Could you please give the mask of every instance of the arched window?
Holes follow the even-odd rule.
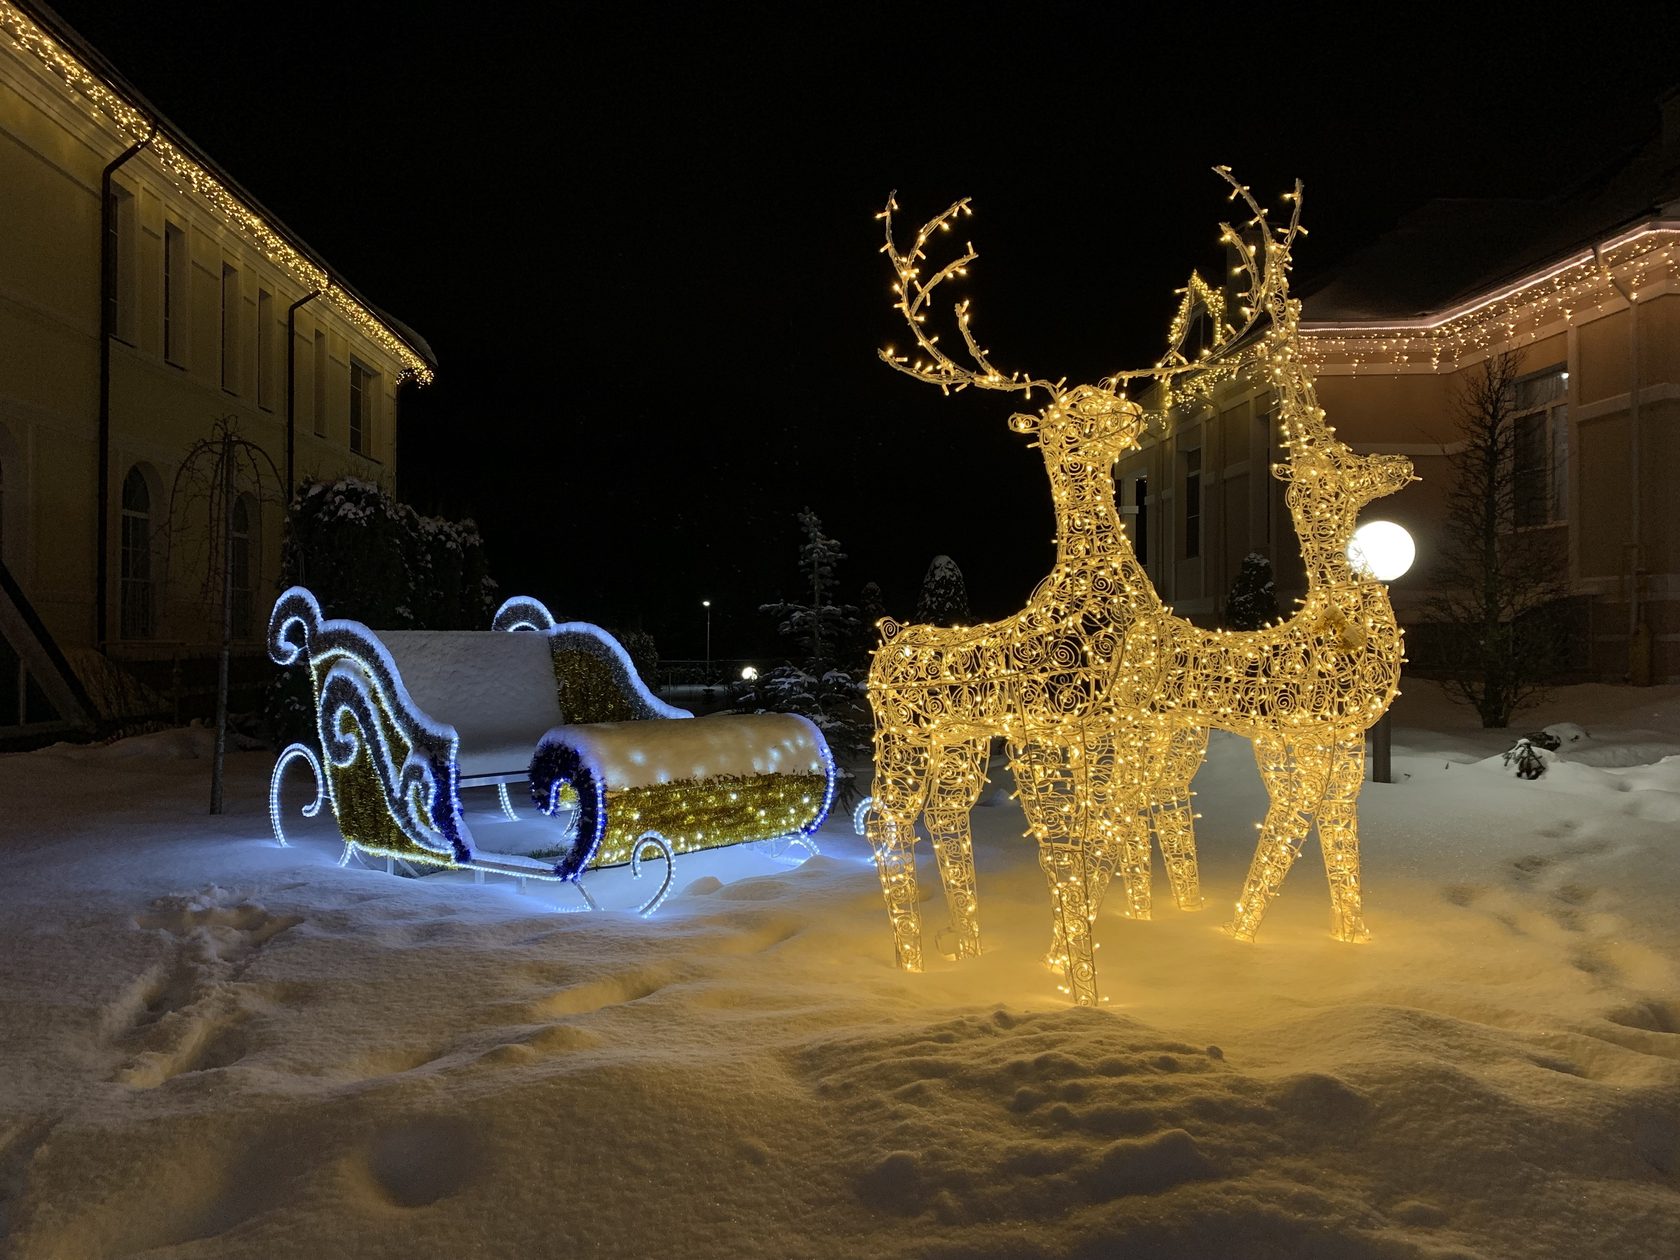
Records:
[[[154,590],[152,568],[151,492],[143,473],[137,465],[126,476],[122,490],[121,531],[120,630],[123,639],[145,639],[152,636],[154,628]]]
[[[249,639],[252,634],[252,593],[254,562],[253,533],[254,516],[249,495],[241,495],[233,505],[231,535],[230,539],[232,630],[235,639]]]

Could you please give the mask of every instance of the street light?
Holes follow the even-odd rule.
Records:
[[[1409,570],[1415,558],[1415,544],[1408,531],[1396,523],[1378,520],[1366,522],[1356,530],[1347,547],[1348,560],[1357,574],[1385,582],[1393,581]],[[1391,746],[1391,710],[1386,710],[1372,729],[1372,778],[1374,782],[1392,783]]]
[[[1347,547],[1348,559],[1356,571],[1385,582],[1393,581],[1408,571],[1415,558],[1415,544],[1408,531],[1394,522],[1376,520],[1363,523],[1355,532]]]
[[[707,599],[702,601],[702,606],[706,610],[705,633],[705,663],[703,679],[706,686],[710,686],[711,680],[711,601]]]

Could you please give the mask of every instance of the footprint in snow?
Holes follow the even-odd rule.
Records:
[[[164,933],[172,939],[170,957],[133,981],[106,1010],[107,1039],[128,1056],[113,1078],[136,1088],[152,1088],[183,1074],[231,1066],[246,1055],[249,1043],[243,1026],[247,1018],[237,983],[272,939],[301,922],[301,917],[273,915],[259,904],[243,900],[230,903],[228,892],[213,886],[196,895],[173,895],[154,900],[150,912],[136,917],[136,928]]]

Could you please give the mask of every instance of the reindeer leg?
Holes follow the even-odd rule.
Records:
[[[1099,907],[1116,870],[1120,873],[1126,898],[1125,914],[1133,919],[1149,920],[1152,907],[1152,883],[1147,812],[1141,794],[1144,731],[1135,723],[1122,721],[1105,726],[1099,734],[1086,738],[1083,755],[1089,805],[1085,811],[1089,902],[1094,912]]]
[[[1205,729],[1189,724],[1165,723],[1157,745],[1159,758],[1154,767],[1152,825],[1177,906],[1182,911],[1196,911],[1203,907],[1194,831],[1191,783],[1204,760],[1208,736]]]
[[[926,746],[900,737],[878,733],[875,777],[872,790],[874,804],[865,830],[873,851],[888,912],[898,967],[908,971],[922,971],[922,939],[914,848],[915,836],[913,824],[927,789],[929,751]]]
[[[1326,767],[1303,767],[1290,742],[1277,735],[1265,735],[1254,740],[1255,756],[1270,797],[1270,806],[1230,930],[1238,940],[1252,941],[1267,909],[1297,856],[1312,824],[1312,812],[1323,795]]]
[[[1061,971],[1064,977],[1063,991],[1069,993],[1076,1005],[1093,1006],[1098,1002],[1092,933],[1093,916],[1089,899],[1084,845],[1076,842],[1041,839],[1039,846],[1040,864],[1048,880],[1056,929],[1063,946]]]
[[[1021,800],[1032,836],[1038,841],[1040,862],[1049,884],[1053,914],[1054,944],[1048,962],[1066,978],[1063,987],[1078,1005],[1095,1005],[1098,999],[1091,927],[1094,916],[1089,894],[1090,880],[1082,823],[1090,811],[1080,798],[1084,777],[1082,764],[1075,765],[1077,750],[1065,750],[1041,741],[1009,749]]]
[[[1332,935],[1343,942],[1363,942],[1370,939],[1363,920],[1357,826],[1357,797],[1363,784],[1365,747],[1363,731],[1357,737],[1337,741],[1334,762],[1323,801],[1318,811],[1317,826],[1329,884],[1332,909]]]
[[[928,801],[923,818],[931,839],[944,886],[957,958],[978,956],[981,951],[977,912],[977,894],[970,821],[971,812],[985,783],[990,741],[986,738],[945,747],[940,752],[931,776]]]

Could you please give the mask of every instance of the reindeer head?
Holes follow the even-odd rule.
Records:
[[[1272,466],[1273,475],[1289,485],[1285,497],[1304,551],[1318,546],[1326,549],[1326,556],[1335,557],[1343,552],[1356,527],[1358,515],[1370,503],[1399,491],[1415,479],[1411,461],[1402,455],[1357,453],[1334,437],[1326,425],[1323,434],[1310,436],[1298,429],[1290,440],[1290,462]]]
[[[1009,419],[1009,427],[1017,433],[1035,434],[1049,461],[1063,467],[1080,463],[1107,469],[1126,452],[1138,448],[1138,439],[1145,425],[1142,407],[1107,389],[1081,385],[1059,394],[1043,412],[1037,414],[1017,413]]]

